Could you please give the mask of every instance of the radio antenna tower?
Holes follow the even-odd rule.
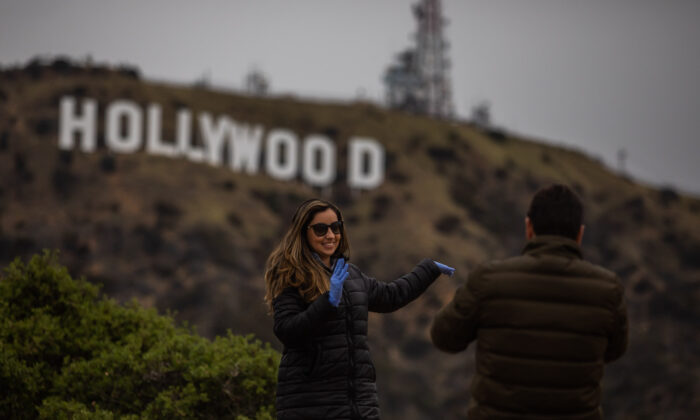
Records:
[[[449,62],[446,55],[446,51],[448,44],[443,35],[443,29],[446,21],[442,16],[441,0],[423,0],[422,2],[414,6],[414,13],[418,22],[417,43],[417,58],[419,70],[426,84],[427,113],[432,116],[445,117],[452,117],[452,108],[451,89],[447,73]]]
[[[387,96],[389,107],[407,110],[441,118],[449,118],[453,116],[452,96],[450,83],[448,75],[449,61],[446,53],[448,44],[443,35],[443,31],[446,21],[442,15],[441,0],[422,0],[413,6],[414,15],[417,21],[416,45],[414,50],[409,49],[399,55],[399,64],[390,67],[387,71],[384,79],[387,87]]]

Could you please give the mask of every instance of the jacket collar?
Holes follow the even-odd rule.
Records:
[[[544,254],[555,255],[572,258],[582,259],[582,253],[579,244],[574,240],[560,236],[548,235],[543,235],[541,236],[536,236],[526,243],[522,251],[524,255],[538,256]]]
[[[312,252],[312,255],[315,260],[323,267],[326,272],[332,273],[334,267],[337,261],[337,257],[333,256],[331,257],[330,262],[330,267],[326,266],[325,264],[320,257],[316,252]]]

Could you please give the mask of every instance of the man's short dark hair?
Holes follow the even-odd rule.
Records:
[[[541,189],[535,194],[531,202],[527,215],[531,222],[536,235],[556,235],[565,237],[576,240],[583,220],[583,207],[579,198],[571,189],[564,185],[556,184]]]

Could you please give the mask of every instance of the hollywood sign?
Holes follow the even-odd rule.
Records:
[[[175,118],[175,139],[162,139],[162,110],[158,104],[149,104],[144,111],[138,104],[127,100],[116,100],[106,105],[104,117],[105,124],[104,133],[105,147],[116,153],[133,153],[143,149],[149,154],[166,156],[171,158],[182,157],[195,162],[205,162],[215,166],[227,165],[232,171],[253,174],[259,173],[262,165],[266,174],[275,179],[289,181],[300,177],[308,185],[319,187],[331,185],[337,176],[337,155],[335,143],[322,134],[310,134],[301,141],[295,133],[286,128],[273,128],[264,133],[263,127],[236,121],[224,115],[215,118],[208,112],[198,113],[196,121],[200,142],[194,143],[193,116],[189,109],[178,109]],[[98,105],[96,100],[85,98],[79,108],[75,98],[67,96],[60,100],[59,148],[70,151],[76,147],[76,139],[80,138],[80,150],[93,153],[97,147],[97,121]],[[347,161],[347,183],[353,189],[374,189],[383,183],[385,159],[383,146],[372,138],[353,137],[348,140]]]

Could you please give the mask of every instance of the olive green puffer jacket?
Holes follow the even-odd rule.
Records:
[[[610,271],[582,260],[580,248],[575,241],[556,236],[538,236],[527,243],[521,256],[480,265],[470,274],[466,284],[458,289],[452,301],[437,314],[431,329],[432,340],[437,347],[448,352],[464,351],[470,342],[476,340],[476,372],[472,380],[468,419],[601,419],[601,381],[605,364],[622,356],[627,346],[627,322],[623,287],[617,276]]]

